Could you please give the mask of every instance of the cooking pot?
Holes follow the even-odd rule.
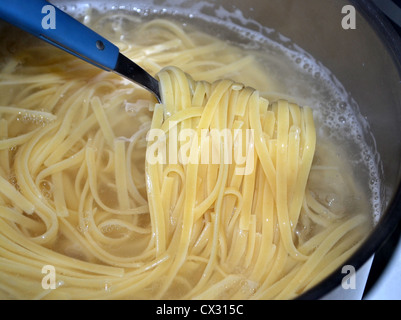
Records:
[[[357,251],[341,266],[322,282],[303,294],[297,299],[360,298],[372,259],[375,253],[396,228],[401,218],[400,164],[401,156],[401,117],[401,40],[390,24],[370,0],[353,1],[335,0],[252,0],[248,1],[236,0],[211,0],[207,1],[189,0],[126,0],[63,1],[53,0],[52,3],[73,14],[82,12],[89,5],[107,10],[125,9],[144,15],[159,13],[167,16],[172,15],[179,21],[184,22],[188,20],[195,21],[207,32],[217,33],[208,21],[227,21],[269,37],[286,45],[297,45],[308,53],[330,70],[353,98],[353,106],[359,109],[366,130],[364,139],[375,149],[380,170],[382,213],[370,235]],[[359,285],[356,291],[341,285],[345,275],[343,266],[351,266],[357,270]],[[229,40],[247,42],[246,38],[231,39],[232,34],[222,32],[218,35]]]

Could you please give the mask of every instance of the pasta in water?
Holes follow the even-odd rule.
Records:
[[[162,103],[158,104],[148,92],[113,74],[98,69],[34,39],[30,46],[19,47],[15,30],[4,36],[7,46],[3,47],[0,80],[0,298],[11,299],[292,299],[316,284],[337,268],[359,247],[372,223],[361,191],[353,180],[346,163],[338,163],[329,142],[319,144],[311,108],[271,96],[241,83],[257,88],[275,88],[274,80],[261,71],[256,60],[241,50],[197,31],[189,32],[166,20],[153,20],[142,24],[125,37],[115,35],[115,41],[123,53],[160,79]],[[135,18],[119,14],[104,22]],[[349,200],[351,194],[360,199],[361,205]],[[55,278],[45,277],[47,270],[54,270]],[[137,33],[142,42],[129,39]]]

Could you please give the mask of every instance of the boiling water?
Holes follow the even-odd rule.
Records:
[[[155,3],[150,10],[148,2],[146,8],[136,5],[125,5],[103,4],[96,6],[84,4],[67,4],[60,7],[107,37],[113,35],[113,29],[124,29],[129,30],[144,21],[162,17],[181,24],[185,30],[197,29],[210,34],[238,47],[248,54],[254,55],[266,73],[275,81],[267,88],[251,80],[245,84],[255,87],[264,95],[275,98],[284,98],[302,105],[313,107],[318,137],[316,156],[317,161],[321,158],[332,160],[342,167],[347,166],[359,186],[366,210],[371,213],[373,223],[377,222],[381,211],[381,189],[379,175],[379,158],[374,147],[366,142],[366,137],[371,138],[368,125],[363,116],[359,113],[358,106],[342,85],[326,67],[292,41],[276,31],[244,17],[239,9],[230,12],[220,7],[215,9],[209,4],[199,1],[194,7],[177,10],[160,6]],[[96,25],[96,19],[106,13],[129,12],[130,16],[138,19],[127,21],[122,20]],[[240,74],[229,75],[233,80],[244,82]],[[213,17],[202,12],[213,11]],[[355,195],[356,200],[361,201],[360,196]],[[347,161],[342,161],[345,157]]]
[[[259,90],[262,95],[272,100],[284,98],[302,105],[313,107],[318,139],[314,165],[335,166],[344,174],[331,174],[328,169],[323,177],[319,170],[312,169],[308,182],[321,198],[317,200],[324,202],[334,213],[344,211],[352,213],[366,212],[372,216],[372,225],[378,218],[381,211],[378,156],[372,146],[367,143],[365,139],[369,134],[368,126],[359,112],[356,103],[333,74],[309,54],[288,39],[276,32],[244,18],[240,11],[228,12],[221,8],[214,12],[215,18],[200,13],[206,4],[200,2],[196,5],[198,11],[177,11],[155,6],[151,11],[132,6],[117,7],[110,5],[97,7],[70,5],[66,5],[60,8],[72,14],[110,40],[115,41],[122,40],[115,37],[116,31],[126,30],[120,35],[135,42],[135,29],[145,21],[162,17],[180,24],[186,31],[199,30],[219,38],[236,47],[239,57],[251,55],[259,67],[258,74],[262,71],[272,80],[265,83],[247,74],[246,79],[242,73],[234,73],[226,75],[234,80],[245,83]],[[58,238],[57,244],[65,243],[65,247],[60,246],[56,250],[70,256],[83,260],[87,259],[77,244]],[[17,123],[27,127],[46,126],[39,110],[33,118],[23,113],[17,115]],[[142,244],[137,241],[129,241],[129,246],[109,249],[112,253],[123,256],[135,256],[135,250],[141,252],[146,243]],[[140,115],[133,117],[127,117],[127,129],[120,126],[115,134],[128,137],[132,134],[129,130],[143,122],[138,116],[149,116],[150,121],[150,114]],[[104,13],[111,14],[119,12],[126,13],[128,9],[130,19],[104,19]],[[119,201],[100,191],[107,204],[112,207]],[[53,190],[44,182],[40,185],[45,196]],[[126,111],[136,112],[137,103],[133,102],[126,105]],[[112,291],[112,283],[106,282],[103,289],[107,292]],[[14,96],[10,92],[0,96],[7,105],[7,96]],[[349,192],[350,185],[357,185],[357,188]],[[138,118],[139,124],[132,121]],[[118,236],[118,230],[109,230],[115,232]],[[144,225],[150,222],[145,220]],[[85,228],[78,231],[84,232]],[[249,26],[245,28],[240,25]]]

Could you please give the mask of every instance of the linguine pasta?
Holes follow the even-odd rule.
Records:
[[[360,194],[345,164],[334,162],[330,143],[319,146],[312,109],[281,99],[270,100],[269,95],[241,84],[248,83],[257,88],[273,88],[275,81],[261,71],[256,60],[239,49],[199,32],[189,32],[166,20],[152,20],[132,31],[142,42],[116,35],[116,42],[123,53],[159,78],[163,103],[157,104],[148,92],[110,73],[101,71],[45,44],[32,40],[32,46],[17,47],[10,55],[4,49],[0,75],[0,297],[15,299],[291,299],[313,286],[337,268],[353,253],[364,238],[371,222],[367,214],[346,202],[347,194]],[[98,20],[105,25],[110,20],[134,18],[120,14]],[[54,266],[54,279],[46,276],[45,267]],[[5,39],[14,39],[12,33]]]

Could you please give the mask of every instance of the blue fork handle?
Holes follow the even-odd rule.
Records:
[[[112,71],[138,84],[151,91],[155,96],[160,103],[161,101],[160,89],[158,81],[138,65],[119,52],[119,48],[92,30],[48,2],[44,0],[0,0],[0,18],[80,58],[98,67],[108,71]]]
[[[72,54],[105,70],[111,71],[115,69],[119,55],[119,48],[92,30],[48,2],[44,0],[12,0],[10,1],[0,0],[0,18],[64,50]]]

